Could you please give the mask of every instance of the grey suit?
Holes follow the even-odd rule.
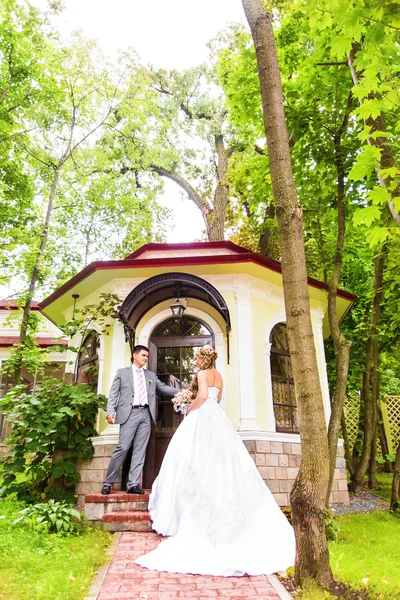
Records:
[[[138,485],[144,462],[146,450],[151,430],[151,420],[156,423],[156,391],[168,396],[174,396],[178,390],[161,382],[154,373],[145,369],[143,370],[145,378],[149,409],[132,409],[135,394],[132,367],[127,367],[118,370],[111,387],[107,405],[107,416],[116,414],[115,423],[120,424],[120,434],[118,444],[111,458],[106,477],[103,483],[112,485],[131,445],[133,449],[127,488]]]

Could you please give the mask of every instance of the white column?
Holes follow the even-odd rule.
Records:
[[[114,378],[118,369],[125,367],[125,345],[126,345],[123,325],[120,321],[116,321],[115,320],[113,330],[110,375],[110,386]],[[92,439],[93,445],[108,444],[113,444],[118,442],[119,436],[119,425],[115,424],[114,425],[108,424],[98,437]]]
[[[316,352],[320,383],[323,400],[326,425],[328,427],[331,412],[330,401],[330,396],[328,378],[327,374],[325,353],[324,349],[323,328],[323,315],[318,315],[315,324],[316,331],[314,330]]]
[[[276,426],[274,413],[273,398],[272,380],[271,367],[271,362],[270,357],[272,344],[269,341],[264,343],[264,354],[265,376],[266,377],[265,382],[267,400],[268,420],[268,431],[276,432]]]
[[[240,413],[240,422],[239,431],[259,430],[256,420],[254,381],[253,362],[252,326],[251,303],[251,296],[250,292],[244,291],[235,292],[237,311],[237,326],[238,348],[239,370]]]

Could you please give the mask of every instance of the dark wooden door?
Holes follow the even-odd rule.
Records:
[[[158,326],[151,336],[149,344],[149,369],[157,373],[158,378],[165,383],[179,389],[189,387],[197,367],[195,357],[197,351],[203,344],[213,344],[214,338],[212,331],[203,322],[191,317],[184,317],[180,319],[168,319]],[[143,476],[143,484],[144,488],[150,488],[160,469],[167,448],[173,435],[183,418],[181,414],[174,411],[171,398],[157,394],[157,422],[153,427],[147,450]]]

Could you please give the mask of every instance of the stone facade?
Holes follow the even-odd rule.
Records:
[[[278,504],[283,507],[290,505],[290,493],[299,469],[301,458],[301,447],[299,442],[289,442],[254,440],[245,440],[244,444],[255,462],[261,476],[268,486]],[[83,507],[85,495],[98,493],[101,489],[115,444],[94,445],[95,454],[91,461],[83,461],[78,464],[81,479],[77,486],[78,500],[78,505]],[[347,484],[347,475],[343,447],[339,446],[331,498],[331,504],[349,504],[349,498]],[[121,472],[115,483],[115,488],[120,488],[121,482]]]
[[[78,506],[84,506],[84,499],[86,494],[94,494],[100,492],[104,481],[111,456],[116,447],[116,444],[100,444],[94,446],[94,455],[92,459],[88,461],[78,461],[77,468],[80,474],[80,480],[77,486],[78,501],[77,502]],[[121,470],[115,483],[116,488],[121,488]]]
[[[259,471],[261,476],[268,486],[279,506],[285,507],[290,505],[290,493],[299,469],[301,458],[301,446],[299,442],[287,442],[255,440],[243,441]],[[349,499],[347,483],[347,474],[343,446],[339,446],[332,490],[331,499],[331,504],[349,504]]]

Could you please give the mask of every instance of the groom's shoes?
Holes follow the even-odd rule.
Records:
[[[127,493],[130,494],[144,494],[144,491],[137,485],[136,485],[127,489]]]
[[[111,491],[111,485],[109,484],[104,484],[101,491],[101,494],[105,495],[109,495]]]

